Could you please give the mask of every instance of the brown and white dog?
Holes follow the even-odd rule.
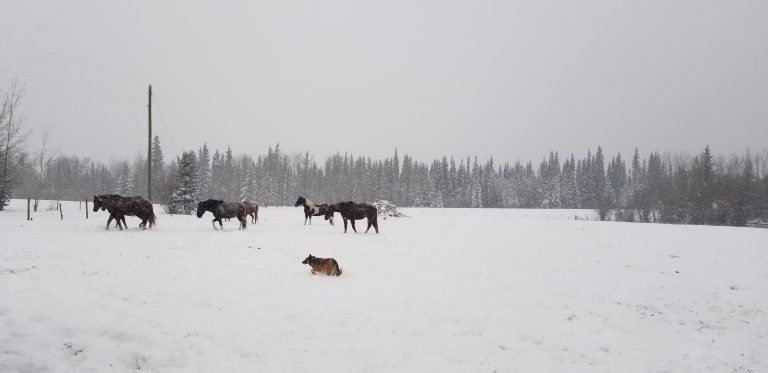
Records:
[[[311,270],[312,274],[323,273],[329,276],[339,276],[342,274],[342,270],[339,266],[337,261],[332,258],[321,258],[315,257],[310,254],[301,264],[308,264],[311,266]]]

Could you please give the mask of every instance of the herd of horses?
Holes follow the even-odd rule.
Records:
[[[108,230],[113,219],[120,230],[128,227],[125,220],[125,216],[134,216],[142,220],[139,225],[140,229],[152,228],[156,221],[152,203],[148,200],[140,196],[127,197],[114,194],[106,194],[102,195],[95,195],[93,199],[93,211],[105,210],[109,212],[106,228]],[[347,232],[348,222],[351,222],[352,229],[356,233],[355,220],[367,219],[367,225],[366,234],[373,226],[378,235],[379,231],[377,218],[378,214],[376,207],[367,203],[357,203],[350,201],[331,204],[316,204],[310,200],[300,196],[295,203],[295,207],[303,206],[305,219],[304,224],[310,223],[313,216],[322,216],[334,226],[333,218],[335,213],[339,213],[342,217],[344,224],[344,232]],[[220,223],[219,228],[223,229],[222,219],[238,218],[239,223],[239,229],[246,229],[248,216],[252,217],[252,223],[257,223],[259,205],[250,201],[237,202],[214,199],[209,199],[198,203],[197,208],[197,217],[201,218],[207,212],[211,212],[214,217],[211,224],[216,231],[216,222]]]

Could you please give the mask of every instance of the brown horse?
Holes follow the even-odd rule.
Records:
[[[151,229],[155,223],[156,219],[151,202],[140,196],[126,197],[115,194],[110,194],[94,196],[93,205],[94,213],[100,209],[109,211],[110,215],[107,224],[106,229],[108,229],[112,220],[115,219],[120,230],[123,229],[121,222],[127,227],[125,223],[125,215],[132,216],[136,216],[143,221],[139,224],[139,228],[146,229],[148,222]]]
[[[201,218],[206,211],[210,211],[214,216],[212,223],[214,230],[218,230],[215,226],[215,222],[219,222],[221,228],[223,229],[222,220],[224,218],[231,218],[235,217],[240,221],[239,228],[240,230],[246,229],[247,222],[247,218],[245,206],[241,203],[237,202],[227,202],[220,200],[209,199],[198,203],[197,212],[197,217]]]
[[[252,217],[252,223],[256,223],[258,220],[258,213],[259,207],[257,203],[251,201],[247,201],[247,200],[242,202],[246,209],[246,215]]]
[[[378,214],[375,206],[365,203],[357,203],[349,201],[329,205],[326,212],[325,217],[326,220],[332,218],[335,212],[339,212],[342,216],[344,223],[344,231],[347,232],[347,221],[351,220],[352,229],[356,234],[355,220],[367,219],[368,225],[365,232],[366,234],[373,225],[378,235],[379,231],[377,219]]]

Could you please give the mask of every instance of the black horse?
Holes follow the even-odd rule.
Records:
[[[127,224],[125,220],[125,216],[112,207],[115,199],[120,196],[116,194],[106,194],[102,195],[94,195],[93,200],[93,212],[97,212],[100,210],[109,210],[110,214],[108,220],[106,228],[108,230],[112,220],[114,219],[116,223],[116,227],[120,228],[122,230],[124,225],[127,230]]]
[[[128,228],[125,220],[125,216],[136,216],[143,221],[139,224],[139,228],[146,229],[148,222],[150,228],[155,224],[156,218],[153,209],[152,203],[140,196],[126,197],[115,194],[107,194],[105,195],[94,195],[93,206],[93,211],[96,212],[100,209],[109,211],[110,215],[107,222],[106,229],[109,229],[112,220],[115,219],[120,230],[123,230],[123,225]]]
[[[236,217],[240,222],[239,230],[245,229],[247,224],[246,208],[244,204],[239,202],[227,202],[220,200],[209,199],[198,203],[197,212],[197,217],[201,218],[206,211],[210,211],[214,216],[212,223],[214,229],[217,230],[215,223],[217,220],[223,230],[222,219]]]
[[[357,203],[350,201],[328,205],[324,219],[332,219],[334,213],[339,212],[342,216],[344,223],[344,231],[347,232],[347,221],[351,220],[352,229],[356,234],[355,224],[355,220],[366,218],[368,223],[365,233],[373,226],[375,228],[377,235],[379,232],[377,218],[378,214],[375,206],[365,203]]]
[[[306,199],[302,196],[299,196],[295,204],[295,207],[302,206],[304,207],[304,211],[305,219],[304,225],[306,225],[308,219],[311,226],[311,220],[312,216],[324,216],[326,213],[328,205],[326,204],[317,205],[310,200]],[[331,225],[334,225],[332,216],[330,219],[328,219]]]
[[[258,220],[258,214],[259,206],[257,203],[246,200],[242,202],[246,209],[246,215],[252,217],[252,223],[256,223]]]

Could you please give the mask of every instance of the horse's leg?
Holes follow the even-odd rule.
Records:
[[[305,220],[304,225],[308,224],[307,223],[308,216],[305,214]]]
[[[121,219],[125,219],[123,215],[115,214],[114,218],[116,222],[116,226],[122,231],[123,230],[123,226],[121,222]],[[126,228],[127,230],[127,225]]]
[[[310,215],[309,218],[309,224],[311,227],[312,223],[312,215]]]
[[[212,221],[212,225],[214,229],[214,230],[218,230],[215,226],[215,224],[217,220],[217,218],[214,218]]]
[[[367,220],[367,228],[365,232],[365,233],[369,233],[368,232],[370,229],[372,225],[372,223],[368,218]]]
[[[220,218],[218,218],[218,221],[220,225],[221,230],[223,230],[223,228],[222,219]]]
[[[355,224],[355,219],[351,219],[350,222],[351,220],[351,225],[354,232],[357,233],[356,231]]]
[[[347,230],[347,225],[348,219],[344,217],[343,216],[344,227],[344,231],[346,234]]]
[[[109,227],[111,223],[112,219],[113,221],[113,216],[111,213],[110,215],[107,222],[106,229],[107,230],[109,230]]]
[[[333,227],[334,223],[334,220],[333,215],[329,220],[330,223]]]

